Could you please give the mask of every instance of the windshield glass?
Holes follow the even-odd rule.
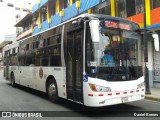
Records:
[[[124,80],[122,81],[130,80],[134,80],[142,76],[142,65],[143,59],[141,54],[140,37],[138,33],[127,30],[108,28],[104,27],[100,24],[99,30],[99,34],[100,38],[99,42],[92,42],[92,40],[89,33],[88,35],[87,33],[86,42],[86,72],[90,77],[94,77],[110,81],[119,81]],[[88,34],[90,31],[88,27],[87,32]]]

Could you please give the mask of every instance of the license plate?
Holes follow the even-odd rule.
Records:
[[[129,102],[128,97],[123,97],[122,100],[122,102],[128,102],[128,100]]]

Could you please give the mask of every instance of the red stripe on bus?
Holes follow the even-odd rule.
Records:
[[[108,96],[112,96],[112,93],[109,93]]]
[[[116,93],[116,95],[120,95],[120,93]]]
[[[139,92],[139,90],[136,90],[136,92]]]
[[[127,92],[124,92],[124,94],[127,94]]]
[[[135,91],[130,91],[130,93],[133,93]]]
[[[93,94],[88,94],[88,96],[93,96]]]
[[[144,91],[144,89],[141,90]]]
[[[103,96],[103,94],[98,94],[98,96]]]

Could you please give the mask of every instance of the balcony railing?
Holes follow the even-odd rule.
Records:
[[[32,34],[32,29],[31,25],[27,27],[22,31],[23,32],[18,33],[16,39],[17,41],[23,38]]]

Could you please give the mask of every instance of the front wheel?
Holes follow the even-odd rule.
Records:
[[[58,92],[57,85],[55,81],[56,80],[50,79],[47,85],[47,93],[49,98],[51,102],[57,103],[59,99],[58,96]]]

